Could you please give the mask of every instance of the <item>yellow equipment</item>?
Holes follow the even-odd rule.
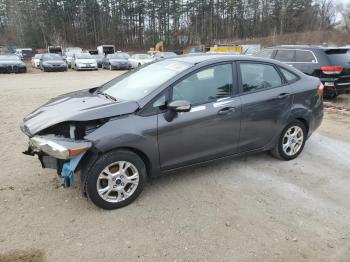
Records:
[[[164,51],[164,46],[163,41],[161,41],[157,43],[155,47],[156,48],[150,48],[150,51],[149,49],[148,54],[153,55],[157,54],[156,53]]]
[[[243,47],[241,46],[221,46],[215,45],[212,47],[210,47],[209,51],[212,52],[232,52],[243,53]]]

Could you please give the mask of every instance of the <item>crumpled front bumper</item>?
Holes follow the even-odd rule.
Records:
[[[89,148],[91,148],[92,144],[91,142],[84,140],[76,140],[59,137],[52,135],[46,135],[42,136],[35,136],[29,139],[29,145],[27,151],[23,152],[24,154],[33,156],[37,154],[43,168],[47,168],[56,169],[59,175],[64,178],[64,186],[69,187],[74,181],[74,172],[80,161]]]

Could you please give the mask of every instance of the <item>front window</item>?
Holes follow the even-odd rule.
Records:
[[[106,93],[109,95],[114,97],[119,100],[138,100],[148,95],[153,91],[166,82],[178,74],[191,67],[192,64],[183,62],[175,61],[168,61],[164,61],[158,62],[129,72],[122,75],[109,82],[102,87],[101,91]]]
[[[191,105],[197,105],[215,101],[220,98],[228,97],[231,95],[232,85],[232,68],[231,64],[223,64],[204,69],[198,72],[191,75],[180,82],[173,87],[173,101],[178,100],[185,100],[191,103]]]
[[[20,60],[18,56],[14,55],[3,55],[1,56],[0,57],[0,61],[12,61],[16,60],[14,61]]]
[[[265,49],[260,52],[254,55],[257,57],[266,58],[271,58],[274,50],[272,49]]]

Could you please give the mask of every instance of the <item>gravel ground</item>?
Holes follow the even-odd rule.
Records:
[[[61,188],[61,181],[52,170],[42,170],[37,159],[20,154],[26,147],[26,139],[19,129],[19,124],[24,116],[53,96],[70,91],[94,86],[107,81],[121,72],[98,71],[98,72],[34,73],[18,75],[0,75],[0,145],[0,261],[203,261],[318,261],[350,262],[350,117],[327,114],[319,131],[312,136],[298,159],[288,162],[279,161],[264,153],[242,158],[221,161],[204,166],[183,170],[175,174],[151,180],[139,198],[130,206],[114,211],[106,211],[99,209],[79,195],[79,185],[67,189]]]

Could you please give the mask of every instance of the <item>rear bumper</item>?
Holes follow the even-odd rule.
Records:
[[[324,96],[327,97],[332,97],[339,94],[350,93],[350,78],[324,78],[319,80],[323,81],[322,82],[324,86]]]

